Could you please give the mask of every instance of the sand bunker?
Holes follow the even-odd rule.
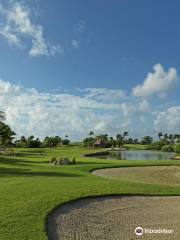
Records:
[[[98,197],[79,200],[62,205],[49,216],[47,220],[47,229],[49,240],[122,240],[145,239],[149,240],[153,239],[160,240],[180,240],[180,196],[176,197],[155,197],[133,196],[110,196],[108,197]],[[139,226],[151,230],[157,230],[161,229],[172,230],[171,233],[145,233],[145,229],[143,235],[139,237],[135,235],[135,228]]]
[[[92,173],[96,175],[113,179],[115,179],[123,181],[127,181],[145,183],[174,186],[180,186],[180,166],[147,166],[143,167],[127,167],[103,169],[93,171]]]

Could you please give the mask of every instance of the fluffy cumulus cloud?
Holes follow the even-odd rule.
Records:
[[[96,88],[74,89],[70,92],[58,91],[41,92],[34,89],[25,88],[21,85],[13,84],[4,80],[0,80],[0,110],[5,111],[7,118],[7,122],[18,135],[34,135],[42,138],[47,135],[58,135],[63,136],[68,133],[73,140],[82,139],[92,129],[96,134],[103,133],[107,133],[113,135],[127,130],[131,136],[138,137],[142,137],[142,135],[153,135],[156,131],[171,132],[180,132],[180,107],[178,101],[175,106],[160,106],[158,103],[159,99],[151,99],[147,100],[144,96],[148,96],[147,91],[145,95],[141,93],[142,98],[130,95],[125,91],[118,89]],[[165,72],[161,65],[155,65],[155,73],[149,74],[144,83],[141,87],[146,86],[146,82],[152,82],[157,84],[158,91],[151,91],[151,93],[160,93],[160,89],[164,92],[168,90],[173,85],[177,78],[177,73],[173,68]],[[165,87],[160,88],[162,82],[166,82]]]
[[[164,131],[172,133],[179,133],[180,131],[180,106],[172,106],[174,107],[170,107],[167,109],[158,113],[157,114],[156,118],[154,122],[155,127],[157,131]]]
[[[80,41],[78,40],[73,39],[71,42],[72,47],[75,48],[79,48],[80,46]]]
[[[58,135],[62,136],[68,133],[72,139],[79,139],[87,134],[90,130],[94,130],[96,134],[101,133],[108,133],[113,134],[124,131],[128,127],[131,122],[130,118],[134,110],[133,103],[123,103],[124,94],[121,90],[109,89],[88,89],[80,90],[80,94],[70,93],[64,93],[40,92],[35,89],[27,89],[22,86],[16,85],[0,79],[0,109],[5,111],[7,118],[7,123],[16,131],[18,135],[34,135],[42,138],[47,135]]]
[[[147,74],[147,76],[143,83],[133,88],[132,92],[134,96],[141,97],[146,97],[151,96],[149,95],[159,94],[159,97],[165,96],[165,93],[172,89],[177,82],[178,81],[178,77],[177,72],[175,68],[169,68],[166,72],[161,64],[155,64],[153,68],[154,72],[152,74],[151,72]]]
[[[4,19],[3,24],[0,25],[0,36],[6,39],[10,45],[14,45],[19,47],[23,47],[25,45],[24,43],[25,39],[28,39],[30,43],[29,55],[34,57],[46,55],[47,56],[57,54],[55,53],[63,54],[63,50],[60,45],[54,45],[47,42],[44,36],[44,30],[42,26],[38,24],[33,23],[31,19],[32,19],[31,9],[28,7],[19,2],[10,1],[10,4],[5,5],[7,6],[0,5],[0,14]]]

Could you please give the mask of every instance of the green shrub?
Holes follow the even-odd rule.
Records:
[[[77,158],[73,157],[72,162],[73,165],[77,164],[76,163],[76,159]]]
[[[164,146],[160,149],[164,152],[173,152],[174,150],[173,146],[171,145],[166,145]]]
[[[180,144],[179,143],[175,145],[174,144],[174,149],[175,153],[179,153],[180,155]]]
[[[160,141],[156,141],[158,142],[155,142],[150,145],[149,145],[148,149],[151,150],[161,150],[162,146],[163,146]]]

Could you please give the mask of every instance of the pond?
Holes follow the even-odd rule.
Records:
[[[109,152],[110,153],[106,155],[102,155],[92,156],[96,158],[107,159],[114,160],[112,159],[121,160],[167,160],[171,159],[174,155],[174,153],[170,153],[158,151],[146,150],[127,150],[123,151]]]

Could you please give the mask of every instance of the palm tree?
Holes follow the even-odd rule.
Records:
[[[89,134],[90,137],[94,136],[94,132],[92,131],[90,131]]]
[[[163,135],[163,133],[162,132],[158,132],[158,136],[160,140]]]
[[[168,139],[168,134],[166,132],[164,135],[165,140],[166,139]]]
[[[149,136],[144,136],[142,140],[142,144],[151,144],[153,140],[153,138]]]
[[[174,135],[173,134],[169,134],[170,143],[173,144],[174,144]]]
[[[124,138],[121,134],[117,134],[116,137],[117,141],[117,145],[120,147],[123,145],[124,141],[123,142]]]
[[[128,132],[126,131],[124,131],[123,134],[124,137],[128,136]]]

